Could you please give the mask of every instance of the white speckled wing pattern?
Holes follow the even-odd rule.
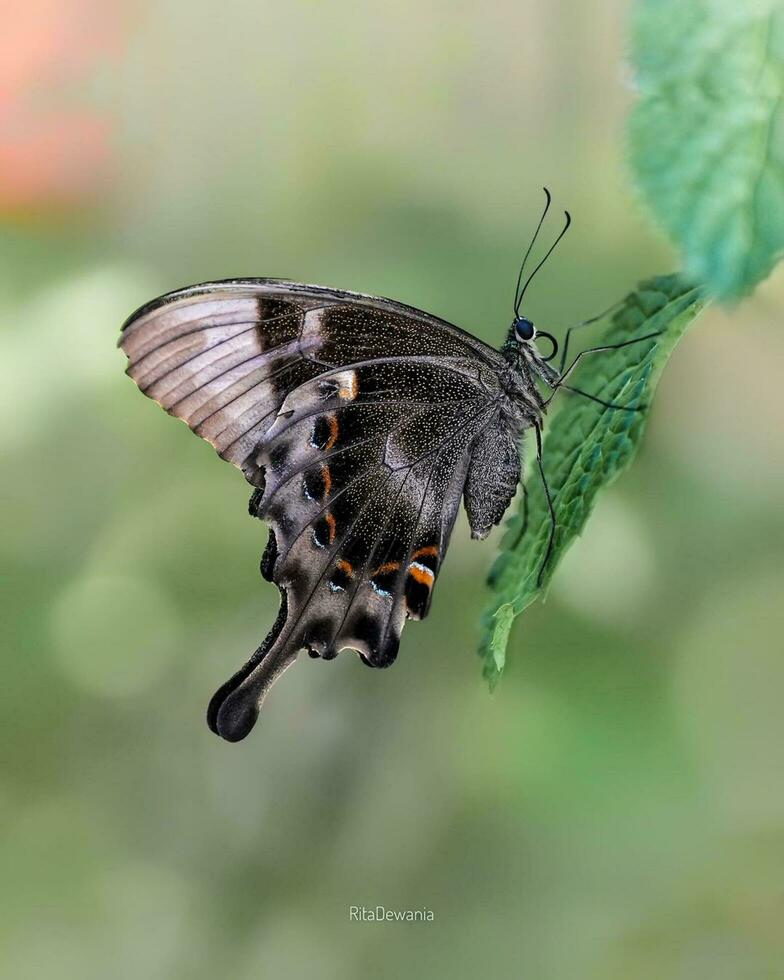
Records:
[[[214,695],[207,713],[211,729],[234,742],[252,729],[264,694],[302,648],[329,660],[345,647],[356,649],[367,664],[381,668],[394,662],[405,619],[425,616],[458,510],[475,440],[500,420],[500,353],[444,321],[389,300],[275,280],[233,280],[190,287],[166,295],[133,313],[123,328],[120,345],[129,358],[128,373],[145,393],[211,443],[221,456],[240,468],[255,488],[250,512],[271,524],[270,539],[262,561],[262,575],[279,585],[282,597],[280,614],[268,637],[246,664]]]

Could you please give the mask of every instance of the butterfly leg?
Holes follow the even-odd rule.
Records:
[[[582,396],[607,408],[616,410],[633,411],[643,411],[647,409],[647,405],[635,406],[628,406],[606,401],[579,388],[565,384],[561,384],[559,388]]]
[[[516,537],[509,550],[515,551],[527,532],[529,520],[529,508],[528,491],[525,483],[521,483],[521,489],[523,494],[522,509],[522,518],[520,528]]]
[[[565,387],[566,380],[576,367],[582,357],[595,353],[621,349],[626,347],[661,335],[664,331],[655,331],[636,338],[616,344],[610,345],[603,345],[585,349],[576,355],[569,366],[551,385],[552,393],[544,402],[545,408],[552,400],[560,387]]]
[[[544,471],[542,456],[542,440],[540,426],[535,426],[536,442],[536,451],[537,463],[545,495],[551,521],[551,525],[546,552],[538,573],[537,582],[537,587],[541,586],[544,574],[552,553],[557,526],[556,515],[550,491]]]
[[[593,324],[603,319],[621,305],[625,301],[621,300],[616,302],[599,314],[575,324],[567,329],[564,338],[559,367],[559,373],[563,374],[564,368],[566,361],[571,335],[573,331]]]
[[[519,535],[520,540],[525,536],[528,528],[529,518],[529,503],[527,487],[524,483],[522,487],[523,493],[523,511],[521,529]]]

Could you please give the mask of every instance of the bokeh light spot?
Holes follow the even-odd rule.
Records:
[[[781,654],[781,637],[784,632],[784,609],[781,604],[784,582],[780,574],[760,572],[744,578],[739,568],[739,575],[708,595],[700,605],[679,646],[677,667],[673,677],[674,698],[683,732],[688,739],[701,774],[713,792],[724,817],[734,829],[748,830],[780,825],[784,817],[784,763],[780,747],[784,738],[784,717],[781,706],[784,683],[784,659]]]
[[[616,626],[623,626],[636,620],[651,592],[655,576],[654,560],[650,543],[635,511],[619,494],[610,492],[600,498],[584,536],[578,539],[567,553],[553,581],[552,593],[588,619]]]
[[[126,697],[146,690],[162,675],[176,652],[182,632],[181,621],[177,611],[159,585],[138,578],[88,575],[68,585],[59,596],[53,608],[51,620],[52,641],[57,662],[70,681],[85,691],[103,697]]]

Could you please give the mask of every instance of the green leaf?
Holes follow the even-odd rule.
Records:
[[[784,248],[784,4],[771,0],[638,0],[634,16],[633,61],[640,97],[629,121],[630,158],[637,182],[653,213],[681,250],[685,272],[696,281],[704,282],[716,297],[726,299],[742,296],[768,275]]]
[[[614,350],[591,353],[581,358],[567,382],[612,404],[628,406],[628,410],[608,408],[568,391],[558,392],[554,404],[560,408],[545,429],[543,464],[554,505],[557,525],[553,549],[540,585],[538,581],[552,526],[541,479],[535,465],[531,467],[527,481],[529,518],[526,533],[521,536],[524,500],[521,494],[518,513],[508,521],[501,552],[489,576],[495,596],[483,619],[483,634],[480,651],[484,661],[484,675],[493,688],[503,671],[509,634],[514,620],[546,587],[561,557],[584,527],[599,491],[610,483],[632,462],[641,438],[651,400],[662,369],[681,336],[704,304],[704,291],[674,274],[645,281],[622,302],[605,333],[590,346],[613,345],[657,332],[655,337]]]

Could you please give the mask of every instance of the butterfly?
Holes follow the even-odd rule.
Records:
[[[259,649],[213,696],[206,715],[210,729],[230,742],[249,734],[267,691],[304,648],[312,656],[332,660],[342,648],[353,648],[369,667],[386,668],[396,659],[404,622],[426,617],[462,499],[473,538],[483,538],[500,522],[522,480],[520,443],[527,430],[535,431],[541,475],[541,429],[547,404],[539,383],[555,390],[566,376],[549,365],[558,348],[556,340],[519,313],[524,290],[569,226],[569,213],[562,233],[522,286],[523,269],[551,201],[546,188],[547,202],[517,278],[513,320],[499,351],[438,317],[387,298],[277,279],[234,279],[203,283],[172,291],[137,309],[123,325],[119,345],[128,357],[127,372],[141,391],[211,444],[222,458],[240,469],[253,489],[249,513],[269,523],[269,539],[261,561],[261,575],[278,586],[282,598],[277,619]],[[545,336],[552,348],[545,358],[535,342]],[[548,490],[547,499],[555,529],[555,516]]]

